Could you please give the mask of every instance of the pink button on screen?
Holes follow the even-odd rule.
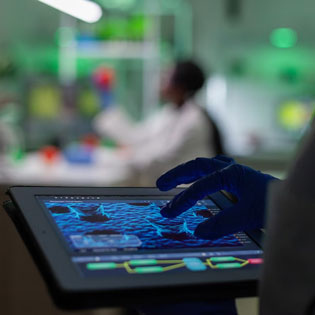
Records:
[[[263,259],[261,258],[251,258],[253,259],[248,259],[248,262],[251,264],[262,264],[263,263]]]

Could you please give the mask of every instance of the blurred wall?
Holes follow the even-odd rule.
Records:
[[[4,0],[0,2],[0,10],[1,14],[0,23],[0,44],[14,44],[20,41],[31,42],[46,42],[51,39],[57,28],[59,23],[59,15],[58,11],[52,9],[45,5],[34,0],[25,0],[21,1],[17,0]]]
[[[315,8],[315,3],[310,0],[303,0],[299,1],[291,0],[264,1],[254,0],[246,0],[234,1],[240,3],[239,14],[233,17],[228,15],[228,6],[229,0],[216,1],[198,0],[189,0],[193,9],[194,21],[194,42],[195,56],[200,58],[203,62],[218,71],[223,70],[225,66],[224,57],[226,50],[232,50],[234,46],[245,45],[269,45],[268,41],[271,30],[278,27],[293,27],[299,34],[299,43],[309,45],[314,45],[315,41],[314,34],[315,30],[315,26],[313,13]]]

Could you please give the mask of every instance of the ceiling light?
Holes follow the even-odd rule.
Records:
[[[100,19],[102,15],[102,11],[101,7],[97,4],[91,1],[87,0],[37,0],[52,7],[62,12],[70,15],[76,18],[84,21],[88,23],[92,23],[96,22]]]

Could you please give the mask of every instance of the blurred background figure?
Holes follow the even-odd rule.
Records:
[[[157,177],[171,167],[199,156],[212,156],[223,153],[221,138],[218,128],[205,110],[196,103],[195,97],[204,85],[205,75],[202,69],[196,62],[188,60],[178,62],[162,76],[161,89],[161,98],[166,104],[147,119],[139,123],[131,123],[120,109],[105,110],[95,119],[95,127],[99,134],[109,137],[122,146],[125,163],[134,169],[141,180],[141,185],[154,185]]]

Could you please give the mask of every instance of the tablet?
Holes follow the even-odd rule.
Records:
[[[44,278],[56,304],[62,308],[73,309],[120,305],[139,305],[144,303],[171,302],[218,299],[245,296],[252,296],[256,294],[257,282],[262,261],[261,232],[257,231],[238,233],[226,236],[214,241],[199,239],[194,236],[193,232],[197,225],[233,203],[221,192],[212,195],[200,201],[192,208],[174,219],[163,218],[160,214],[160,208],[182,189],[177,189],[164,193],[155,188],[87,188],[55,187],[11,187],[8,192],[12,202],[4,206],[13,220]]]

